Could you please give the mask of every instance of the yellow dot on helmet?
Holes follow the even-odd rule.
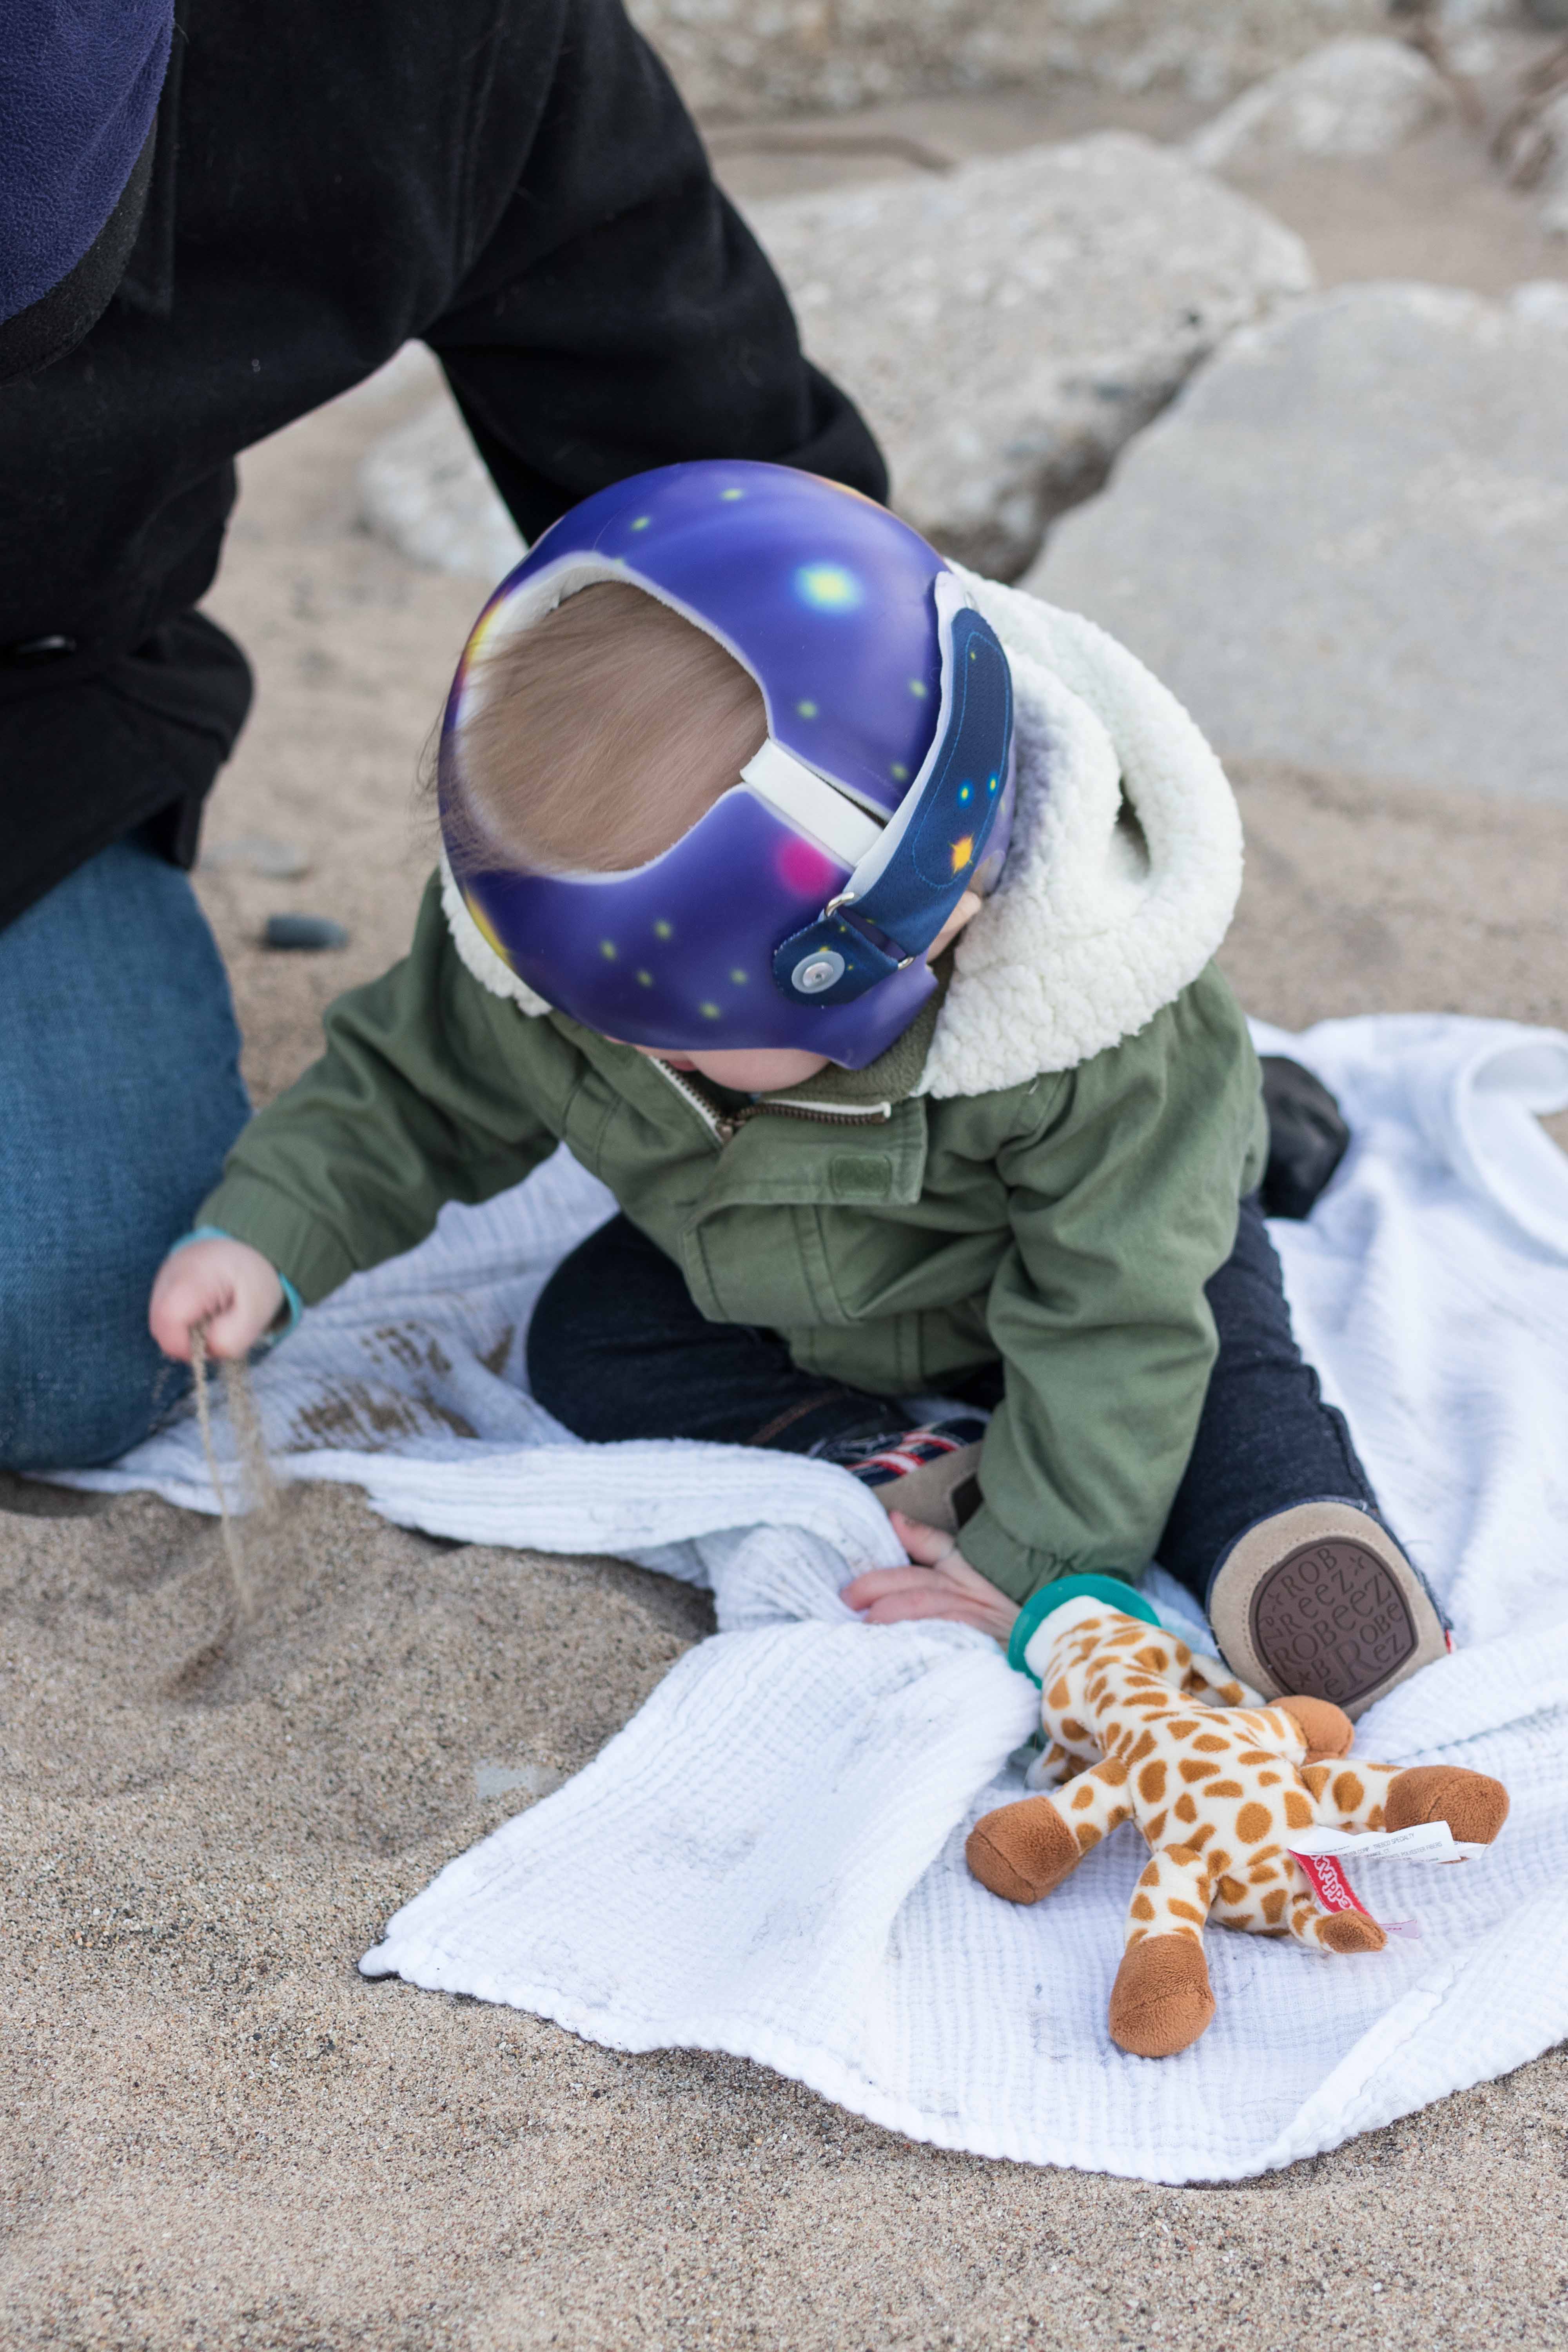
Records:
[[[485,943],[502,962],[510,964],[504,945],[482,908],[474,898],[465,891],[461,894],[465,907]]]
[[[955,873],[960,872],[970,862],[973,852],[973,836],[964,836],[953,845],[952,854],[952,870]]]
[[[699,1009],[706,1019],[715,1020],[721,1017],[721,1009],[718,1004],[705,1001]]]

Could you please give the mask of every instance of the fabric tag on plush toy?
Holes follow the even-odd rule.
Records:
[[[1320,1905],[1324,1910],[1336,1913],[1353,1911],[1371,1916],[1353,1891],[1334,1856],[1292,1850],[1294,1857],[1312,1885]]]
[[[1430,1862],[1455,1862],[1478,1855],[1486,1850],[1481,1844],[1456,1840],[1447,1822],[1441,1821],[1415,1824],[1396,1832],[1350,1832],[1326,1826],[1309,1831],[1289,1849],[1303,1864],[1310,1857],[1356,1855],[1363,1860],[1396,1859]]]
[[[1349,1832],[1328,1827],[1310,1831],[1289,1851],[1311,1885],[1322,1908],[1335,1913],[1352,1909],[1371,1916],[1352,1888],[1340,1865],[1344,1856],[1354,1853],[1362,1861],[1399,1858],[1407,1861],[1456,1862],[1484,1852],[1482,1845],[1455,1839],[1446,1821],[1433,1823],[1414,1824],[1397,1832]],[[1415,1919],[1380,1922],[1387,1933],[1418,1940],[1422,1932]]]
[[[1332,1912],[1356,1911],[1372,1917],[1354,1893],[1333,1854],[1294,1852],[1296,1861],[1312,1885],[1322,1909]],[[1419,1939],[1423,1932],[1415,1919],[1380,1922],[1386,1933],[1412,1939]]]

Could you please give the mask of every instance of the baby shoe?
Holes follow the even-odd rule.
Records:
[[[900,1510],[917,1521],[955,1535],[981,1502],[976,1473],[986,1421],[980,1415],[963,1415],[919,1427],[899,1435],[868,1441],[868,1450],[842,1465],[872,1488],[887,1511]]]
[[[1330,1701],[1355,1718],[1399,1683],[1454,1648],[1451,1633],[1425,1579],[1374,1516],[1347,1500],[1321,1498],[1291,1507],[1258,1522],[1237,1538],[1222,1559],[1208,1592],[1208,1614],[1220,1652],[1237,1675],[1267,1698],[1295,1694]]]

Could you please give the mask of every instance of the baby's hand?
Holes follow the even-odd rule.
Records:
[[[868,1623],[884,1624],[933,1617],[975,1626],[1006,1644],[1019,1607],[966,1561],[952,1537],[896,1511],[890,1514],[892,1527],[910,1556],[909,1567],[869,1571],[843,1589],[840,1598]]]
[[[171,1253],[157,1273],[150,1301],[149,1320],[153,1337],[166,1355],[184,1362],[191,1360],[191,1327],[205,1324],[206,1347],[215,1357],[242,1358],[275,1320],[283,1304],[282,1285],[273,1265],[251,1245],[229,1237],[212,1237],[188,1243]]]

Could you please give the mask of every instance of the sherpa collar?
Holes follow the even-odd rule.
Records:
[[[900,1088],[943,1098],[1023,1085],[1039,1074],[1068,1070],[1142,1027],[1205,969],[1227,931],[1241,884],[1242,845],[1239,814],[1219,762],[1186,711],[1128,650],[1090,622],[953,566],[1009,655],[1015,687],[1017,802],[1011,850],[998,887],[958,940],[946,994],[882,1060],[930,1034],[922,1071],[899,1069]],[[481,985],[534,1016],[552,1009],[509,969],[479,934],[442,859],[443,908],[460,960]],[[862,1073],[825,1073],[810,1086],[814,1097],[842,1074],[863,1090],[878,1065]]]

